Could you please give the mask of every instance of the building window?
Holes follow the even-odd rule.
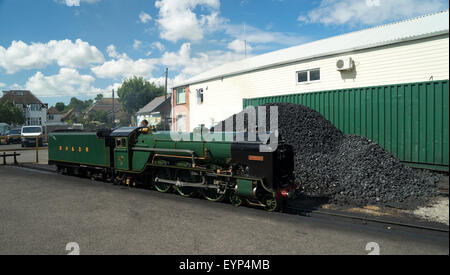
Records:
[[[312,69],[310,70],[300,71],[296,73],[297,75],[297,83],[299,84],[315,82],[320,80],[320,69]]]
[[[177,105],[181,104],[185,104],[186,102],[186,89],[184,88],[178,88],[176,92],[176,101]]]
[[[187,127],[186,115],[177,115],[176,118],[176,130],[179,132],[186,132],[187,128],[186,125]]]
[[[199,104],[203,104],[204,100],[203,93],[203,89],[198,89],[197,92],[197,103]]]
[[[40,104],[30,104],[30,111],[40,111],[41,108],[39,107],[41,107]]]

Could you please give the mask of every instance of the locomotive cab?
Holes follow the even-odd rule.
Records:
[[[114,160],[115,168],[118,170],[126,171],[130,170],[131,164],[131,147],[137,135],[140,128],[134,127],[130,127],[128,128],[120,128],[112,132],[110,136],[114,139],[115,148],[114,149]]]

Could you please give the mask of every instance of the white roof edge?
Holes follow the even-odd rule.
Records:
[[[250,72],[256,71],[287,64],[294,63],[306,60],[351,52],[366,49],[378,47],[427,38],[443,35],[449,33],[448,20],[446,20],[447,25],[446,28],[436,31],[432,31],[416,35],[402,37],[378,42],[355,47],[351,47],[334,51],[295,58],[279,62],[275,62],[255,67],[238,70],[232,70],[228,73],[221,73],[209,76],[203,78],[195,79],[195,76],[192,78],[174,85],[172,89],[184,86],[190,85],[237,75]],[[366,32],[372,30],[388,27],[421,19],[427,18],[446,13],[448,18],[449,9],[404,20],[382,25],[377,26],[357,31],[334,36],[287,48],[282,49],[252,57],[252,58],[256,58],[277,53],[301,46],[308,45],[314,43],[322,42],[331,39],[337,39],[343,36],[352,34],[352,35]],[[249,59],[244,59],[234,62],[228,63],[218,67],[219,68],[231,64],[238,64]],[[201,74],[214,70],[212,69]]]

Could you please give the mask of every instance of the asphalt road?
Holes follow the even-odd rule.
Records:
[[[367,254],[366,245],[371,242],[375,242],[379,245],[381,254],[449,254],[449,243],[448,234],[430,234],[422,232],[407,232],[351,223],[344,221],[304,217],[279,213],[268,213],[262,210],[242,207],[238,209],[226,203],[213,203],[199,199],[188,199],[172,194],[161,194],[154,191],[125,188],[78,178],[57,175],[50,173],[0,165],[0,254],[67,254],[66,247],[67,243],[76,242],[79,246],[81,254],[237,254]]]

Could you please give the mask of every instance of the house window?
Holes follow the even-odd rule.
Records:
[[[179,132],[186,132],[187,128],[186,121],[186,115],[177,115],[176,118],[176,130]]]
[[[30,104],[30,111],[39,111],[40,109],[40,104]]]
[[[320,69],[312,69],[310,70],[300,71],[296,73],[297,75],[297,83],[299,84],[315,82],[320,80]]]
[[[197,92],[197,103],[199,104],[203,104],[204,99],[203,94],[203,89],[198,89]]]
[[[176,94],[176,100],[177,105],[181,104],[185,104],[186,102],[186,89],[184,88],[178,88]]]

